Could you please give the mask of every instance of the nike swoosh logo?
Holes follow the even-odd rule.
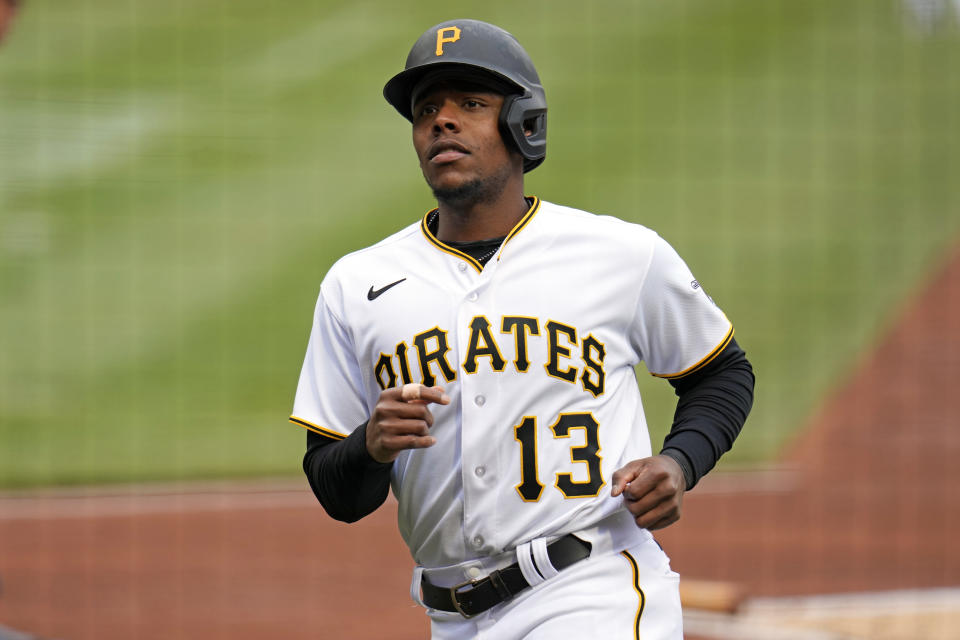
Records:
[[[407,279],[403,278],[381,288],[376,290],[371,286],[367,294],[367,299],[372,301],[391,288],[401,283]]]

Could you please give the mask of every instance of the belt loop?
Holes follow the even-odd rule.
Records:
[[[553,565],[550,560],[547,551],[547,544],[545,538],[538,538],[531,541],[533,556],[537,569],[542,575],[544,579],[549,579],[559,574],[559,571]]]
[[[410,588],[410,596],[415,603],[421,606],[429,608],[424,602],[421,595],[421,584],[423,577],[424,569],[420,566],[416,566],[413,572]]]
[[[527,542],[518,546],[516,550],[518,563],[523,576],[530,585],[534,586],[543,582],[544,578],[537,570],[531,554],[531,542]]]

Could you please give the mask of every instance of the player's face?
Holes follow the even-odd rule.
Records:
[[[431,90],[421,97],[414,106],[413,141],[424,177],[436,194],[461,192],[473,185],[484,183],[503,183],[508,175],[519,167],[522,172],[522,159],[508,151],[499,132],[498,119],[504,99],[502,95],[480,90],[467,90],[442,86]]]

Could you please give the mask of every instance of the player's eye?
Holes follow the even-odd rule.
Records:
[[[464,101],[464,106],[472,109],[481,107],[482,103],[478,100],[474,99],[468,99]]]
[[[437,108],[434,104],[429,103],[422,105],[416,113],[417,118],[434,114],[437,110]]]

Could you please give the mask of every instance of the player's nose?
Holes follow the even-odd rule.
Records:
[[[459,111],[455,103],[450,100],[445,100],[439,107],[433,122],[434,132],[438,134],[444,131],[459,131]]]

